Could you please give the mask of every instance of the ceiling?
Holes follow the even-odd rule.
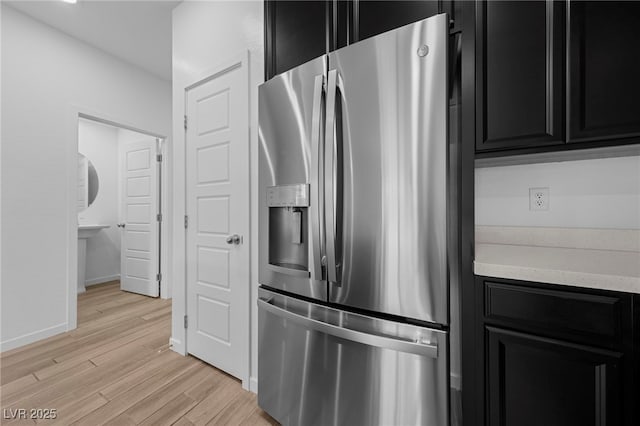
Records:
[[[182,1],[149,1],[131,0],[127,1],[109,0],[96,1],[80,0],[75,4],[48,0],[50,1],[5,1],[16,9],[63,32],[141,68],[165,80],[171,80],[171,58],[172,36],[171,18],[172,10]]]

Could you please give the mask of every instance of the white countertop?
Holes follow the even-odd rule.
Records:
[[[520,231],[517,237],[504,239],[504,228],[495,233],[488,227],[482,227],[481,231],[476,234],[481,240],[476,242],[474,269],[475,275],[593,288],[636,293],[640,293],[640,252],[631,248],[627,238],[620,239],[620,250],[612,250],[615,246],[608,245],[606,249],[602,249],[602,240],[591,248],[586,248],[587,244],[576,244],[580,247],[558,247],[564,245],[571,245],[566,242],[550,242],[549,237],[537,240],[553,246],[533,245],[530,236],[524,240],[519,237],[526,234]],[[541,228],[536,233],[558,235],[557,229]],[[593,230],[571,231],[581,232],[583,236],[593,232]],[[633,241],[637,238],[634,230],[629,235]]]

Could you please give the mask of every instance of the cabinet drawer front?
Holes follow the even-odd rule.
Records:
[[[573,340],[605,345],[619,344],[622,337],[622,323],[625,308],[629,302],[615,295],[589,294],[523,285],[513,285],[504,283],[485,281],[485,301],[484,314],[487,321],[494,321],[552,336],[563,337]]]

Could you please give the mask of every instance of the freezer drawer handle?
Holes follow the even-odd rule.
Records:
[[[261,298],[258,301],[258,306],[275,315],[295,322],[307,328],[347,340],[382,348],[434,358],[438,358],[438,346],[430,343],[422,343],[409,340],[379,336],[337,326],[320,321],[297,314],[272,304],[270,300],[265,300]]]

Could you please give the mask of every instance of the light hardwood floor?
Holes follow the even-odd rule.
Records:
[[[171,301],[151,298],[119,291],[119,281],[92,287],[78,298],[78,329],[0,354],[0,398],[2,410],[1,424],[78,425],[188,425],[195,424],[266,425],[278,424],[257,406],[255,395],[242,389],[239,381],[193,357],[184,357],[170,350],[169,345],[171,313]],[[54,409],[58,410],[55,420],[8,420],[4,419],[18,409]]]

